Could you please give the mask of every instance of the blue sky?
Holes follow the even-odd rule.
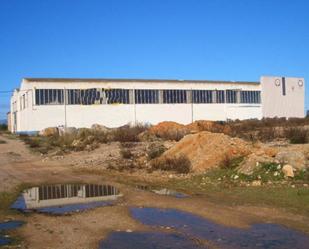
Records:
[[[199,79],[220,80],[243,80],[258,81],[261,75],[304,76],[309,90],[309,1],[303,0],[97,0],[0,0],[0,91],[11,90],[18,87],[23,77],[143,78]],[[0,119],[4,118],[9,106],[10,93],[0,93]],[[309,109],[309,96],[307,90],[306,105]]]

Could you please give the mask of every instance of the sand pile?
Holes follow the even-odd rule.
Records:
[[[178,140],[191,131],[186,127],[187,126],[175,122],[165,121],[153,126],[149,129],[149,133],[161,138],[165,138],[173,140]]]
[[[249,155],[252,151],[252,146],[248,143],[241,139],[237,138],[232,138],[228,136],[221,133],[213,133],[205,131],[195,134],[191,134],[186,136],[161,156],[166,157],[176,157],[182,154],[188,157],[191,162],[192,170],[196,172],[201,172],[206,170],[206,169],[219,166],[226,157],[231,158],[230,159]]]
[[[168,139],[174,140],[178,140],[182,138],[184,136],[191,133],[195,133],[203,131],[208,131],[212,132],[230,134],[230,127],[226,125],[220,124],[216,122],[211,121],[199,120],[187,125],[180,124],[175,122],[162,122],[150,128],[149,133],[158,137]]]
[[[229,134],[231,130],[229,126],[221,124],[216,122],[203,120],[199,120],[187,125],[186,124],[186,128],[192,133],[204,131],[208,131],[212,132]]]

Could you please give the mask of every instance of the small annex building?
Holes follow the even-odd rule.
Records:
[[[11,108],[9,117],[10,130],[15,133],[33,133],[48,127],[55,127],[59,126],[80,128],[84,127],[88,128],[95,124],[99,124],[109,127],[118,127],[129,123],[133,124],[142,123],[156,124],[162,121],[173,121],[184,124],[190,123],[196,120],[212,120],[217,121],[253,119],[260,119],[266,117],[296,117],[303,118],[305,114],[304,100],[305,96],[305,83],[303,78],[275,77],[261,77],[260,82],[209,81],[205,80],[162,80],[140,79],[96,79],[26,78],[22,80],[20,88],[15,90],[11,98]]]

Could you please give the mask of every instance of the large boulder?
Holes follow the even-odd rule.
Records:
[[[293,165],[295,169],[296,169],[300,170],[305,168],[306,166],[306,158],[302,151],[293,151],[287,150],[285,151],[281,151],[278,153],[277,154],[275,158],[280,162],[280,163],[285,164]]]
[[[40,131],[39,134],[39,135],[44,136],[51,136],[58,135],[59,133],[59,131],[57,127],[49,127],[47,128],[46,128]]]
[[[294,176],[294,170],[292,166],[287,164],[288,165],[284,165],[282,169],[282,171],[284,175],[286,178],[289,177],[293,178]]]

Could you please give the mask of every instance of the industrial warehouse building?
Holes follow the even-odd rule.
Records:
[[[154,124],[164,121],[174,121],[180,123],[187,124],[197,120],[209,120],[224,121],[229,120],[260,119],[264,117],[305,117],[304,107],[305,85],[303,78],[274,77],[261,77],[260,82],[207,81],[187,80],[154,80],[132,79],[75,79],[41,78],[23,78],[20,88],[15,90],[11,98],[11,110],[8,116],[11,131],[19,133],[30,133],[39,131],[45,128],[59,126],[80,128],[85,127],[90,127],[94,124],[99,124],[109,127],[117,127],[127,124],[145,123]]]

